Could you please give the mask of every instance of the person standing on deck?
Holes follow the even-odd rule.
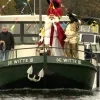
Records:
[[[43,44],[44,44],[46,48],[53,47],[52,50],[51,50],[52,55],[57,56],[64,56],[64,52],[62,48],[64,47],[64,38],[65,36],[63,28],[61,26],[59,20],[60,22],[60,18],[62,15],[61,4],[61,0],[47,0],[47,1],[49,5],[47,12],[47,16],[45,20],[44,29],[44,34],[42,33],[40,33],[40,35],[42,39],[40,42],[44,41],[43,42]],[[50,52],[50,50],[48,50],[47,53]]]
[[[73,13],[69,12],[68,11],[67,16],[69,16],[70,21],[69,22],[67,25],[65,32],[66,38],[64,41],[65,41],[65,53],[67,57],[78,58],[78,50],[77,52],[78,48],[78,37],[79,25],[79,21],[77,17],[76,19],[76,17]]]
[[[0,32],[0,61],[7,60],[8,60],[10,50],[14,50],[14,38],[12,34],[13,33],[8,32],[8,30],[6,26],[3,26],[2,28],[2,32]]]
[[[91,32],[96,33],[98,34],[99,32],[99,27],[98,23],[94,20],[95,21],[91,22],[90,26],[91,30]]]

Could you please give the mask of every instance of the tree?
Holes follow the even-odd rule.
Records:
[[[61,0],[64,2],[65,6],[67,5],[68,6],[73,5],[71,7],[73,12],[80,16],[89,16],[96,17],[100,17],[100,13],[97,12],[100,12],[100,0]],[[71,1],[70,4],[67,2]]]
[[[100,10],[100,0],[62,0],[62,2],[65,6],[67,8],[71,8],[72,12],[80,16],[91,16],[100,17],[100,12],[99,14]],[[6,6],[8,7],[6,7],[2,10],[0,11],[4,14],[16,14],[17,11],[19,15],[20,14],[21,14],[22,9],[23,10],[23,14],[31,14],[32,12],[38,14],[39,14],[39,0],[35,0],[35,8],[34,5],[34,0],[30,0],[28,4],[27,1],[28,0],[11,0],[11,2]],[[41,0],[42,2],[42,14],[46,14],[48,6],[47,2],[45,1],[47,0]],[[0,0],[0,6],[1,8],[3,4],[4,5],[9,1],[7,0]],[[63,15],[67,15],[66,14],[65,8],[62,8],[63,12]],[[25,5],[26,3],[26,7]],[[31,6],[31,10],[30,8]],[[24,11],[23,9],[24,7]]]
[[[13,0],[1,0],[0,3],[1,11],[3,15],[8,15],[17,14],[17,12],[15,6],[15,1]],[[2,8],[3,7],[5,8]]]
[[[26,14],[31,14],[35,13],[34,10],[34,0],[30,0],[28,3],[28,0],[15,0],[16,4],[16,8],[20,15],[21,13]],[[36,10],[35,8],[36,14],[38,14],[39,10],[38,8],[37,10],[37,6],[39,9],[38,5],[39,7],[38,3],[39,5],[39,0],[35,0],[36,7],[35,5]]]

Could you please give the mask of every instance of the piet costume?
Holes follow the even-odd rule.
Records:
[[[60,22],[60,18],[62,15],[62,11],[60,7],[61,1],[59,0],[47,0],[47,1],[49,5],[47,12],[47,17],[45,19],[45,23],[43,28],[40,34],[41,38],[40,41],[42,42],[43,40],[43,44],[44,44],[46,48],[51,47],[53,47],[51,50],[52,55],[57,56],[64,56],[64,50],[63,52],[64,42],[64,38],[65,36],[64,31],[61,26],[59,20]]]
[[[77,52],[78,48],[78,36],[79,24],[78,20],[75,15],[71,14],[73,13],[68,13],[69,18],[70,20],[67,25],[65,32],[66,37],[65,42],[65,49],[66,47],[65,52],[67,57],[71,57],[76,58],[78,57],[78,53],[77,55],[78,51]]]

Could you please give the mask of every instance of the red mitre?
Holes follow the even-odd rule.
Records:
[[[60,6],[58,6],[58,3],[59,5],[61,4],[61,0],[53,0],[52,2],[50,2],[48,10],[47,10],[47,15],[54,15],[59,17],[62,16],[62,11]],[[57,5],[57,6],[56,6]]]

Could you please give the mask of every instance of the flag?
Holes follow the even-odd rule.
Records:
[[[14,27],[15,29],[15,25],[16,24],[12,25],[10,29],[13,31]]]

